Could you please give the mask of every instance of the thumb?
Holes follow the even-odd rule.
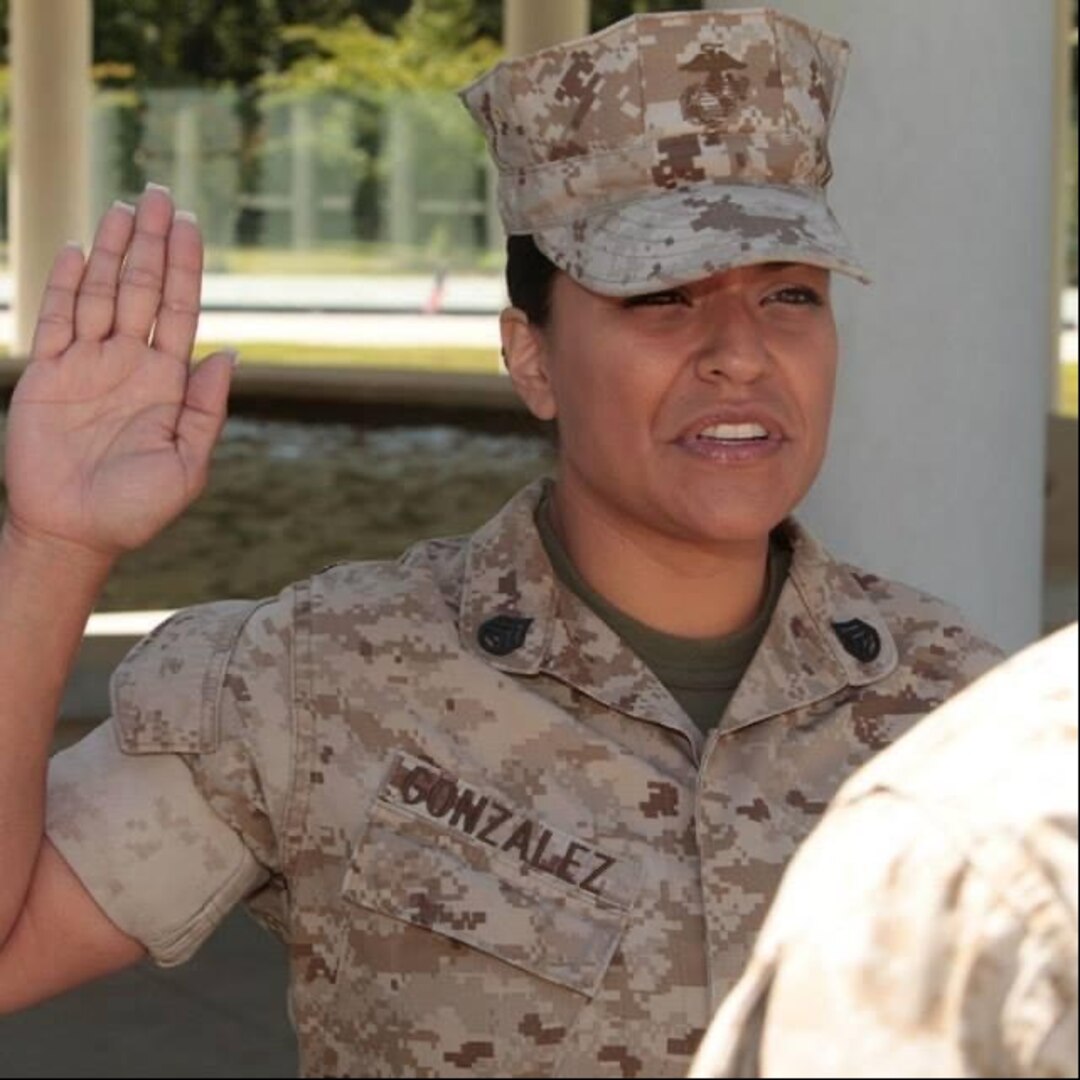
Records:
[[[204,482],[210,456],[226,419],[228,395],[232,376],[238,357],[234,350],[226,350],[211,355],[199,363],[189,375],[185,397],[177,425],[177,448],[190,475],[197,477],[200,485]]]

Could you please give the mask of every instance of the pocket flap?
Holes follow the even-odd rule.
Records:
[[[638,861],[603,852],[509,806],[494,794],[477,790],[435,766],[398,754],[373,808],[370,825],[354,849],[344,894],[350,901],[411,924],[437,932],[546,979],[589,996],[594,994],[617,946],[642,879]]]

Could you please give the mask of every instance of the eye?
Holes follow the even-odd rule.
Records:
[[[663,291],[626,298],[623,302],[624,308],[651,307],[660,307],[682,305],[689,306],[689,297],[684,291],[677,289]]]
[[[766,298],[766,303],[775,301],[784,304],[799,306],[809,306],[822,307],[824,302],[822,294],[812,287],[801,286],[785,286],[769,294]]]

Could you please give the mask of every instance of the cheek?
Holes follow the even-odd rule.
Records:
[[[590,447],[593,452],[601,452],[609,445],[625,444],[639,433],[648,431],[651,402],[654,396],[648,376],[648,366],[637,361],[632,350],[623,347],[609,335],[603,340],[596,334],[587,333],[575,343],[567,343],[552,354],[550,366],[551,381],[564,447],[576,444]]]
[[[836,347],[828,347],[828,342],[823,342],[821,348],[796,359],[789,367],[791,385],[797,398],[810,434],[823,443],[827,435],[834,401],[837,367]]]
[[[643,462],[651,452],[657,416],[662,397],[647,379],[636,378],[624,363],[609,369],[602,375],[594,370],[563,389],[560,405],[561,427],[567,448],[576,445],[592,464],[615,461],[620,469],[636,468],[629,463],[634,460]]]

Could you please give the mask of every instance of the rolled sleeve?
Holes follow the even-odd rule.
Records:
[[[46,834],[101,908],[120,929],[143,944],[157,964],[168,967],[187,961],[237,903],[270,877],[235,832],[211,811],[183,760],[174,754],[131,755],[121,752],[112,720],[51,760],[49,769]]]
[[[189,609],[163,624],[134,648],[113,676],[113,716],[79,743],[53,758],[48,771],[46,834],[105,913],[123,931],[143,943],[156,963],[169,967],[189,958],[237,903],[250,898],[282,870],[280,837],[292,790],[291,661],[292,602],[288,591],[279,599],[259,604],[230,602]]]

